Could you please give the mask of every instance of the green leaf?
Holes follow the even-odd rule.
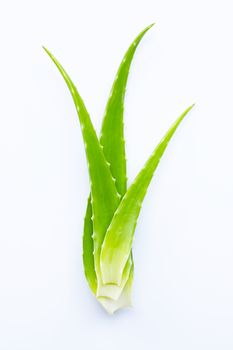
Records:
[[[190,106],[175,122],[155,149],[143,168],[139,173],[134,181],[127,191],[119,205],[115,213],[112,221],[107,231],[102,247],[100,259],[102,278],[103,282],[120,285],[123,271],[131,250],[135,229],[142,203],[154,173],[165,150],[172,136],[183,119],[193,106]]]
[[[45,50],[57,67],[64,79],[71,93],[78,115],[84,141],[90,179],[91,191],[88,201],[84,225],[83,248],[83,261],[86,278],[91,289],[99,301],[108,312],[112,313],[118,309],[130,305],[134,266],[132,256],[132,244],[136,225],[142,203],[154,173],[165,150],[172,136],[180,123],[192,107],[188,108],[176,121],[156,148],[128,190],[127,185],[123,118],[125,92],[130,66],[138,44],[151,25],[141,32],[128,49],[119,68],[108,100],[102,125],[101,134],[99,141],[86,108],[74,84],[64,69],[52,54],[46,48]]]
[[[106,107],[101,132],[100,142],[102,146],[106,160],[109,162],[112,175],[116,180],[115,184],[118,192],[121,196],[125,195],[127,183],[126,166],[123,117],[124,111],[124,101],[126,86],[130,68],[136,49],[144,35],[153,25],[153,24],[143,30],[134,40],[128,49],[123,58],[116,75]],[[96,282],[96,274],[94,268],[94,260],[93,253],[90,248],[92,239],[92,232],[91,227],[93,227],[91,216],[92,214],[90,199],[88,199],[87,207],[84,224],[83,243],[83,261],[85,274],[90,287],[95,294],[97,289]],[[123,287],[128,278],[127,271],[124,276],[124,280],[121,287]],[[129,260],[129,264],[131,267],[132,261],[131,263],[132,256]],[[103,292],[103,287],[101,292]]]
[[[123,115],[124,111],[124,100],[129,71],[136,49],[145,34],[153,25],[153,24],[146,28],[138,35],[130,46],[125,54],[117,72],[110,94],[107,104],[101,130],[100,142],[103,147],[106,160],[110,163],[111,172],[116,181],[116,187],[121,196],[125,195],[127,182],[126,169],[125,149],[124,132]]]
[[[116,189],[115,182],[110,171],[109,166],[106,160],[90,118],[83,101],[80,96],[74,84],[62,66],[50,52],[46,48],[45,50],[57,67],[64,79],[70,91],[78,114],[84,142],[91,186],[91,200],[93,215],[93,229],[94,253],[95,269],[97,273],[97,279],[100,280],[99,259],[102,244],[107,228],[111,221],[113,215],[119,203],[120,197]]]

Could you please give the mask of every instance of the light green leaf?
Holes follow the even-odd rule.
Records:
[[[130,68],[136,49],[144,35],[153,25],[153,24],[146,28],[138,35],[130,46],[125,54],[117,72],[110,94],[107,104],[101,130],[100,142],[103,148],[106,160],[109,162],[112,175],[116,180],[115,184],[118,192],[122,197],[125,193],[127,184],[125,150],[123,117],[124,111],[124,101],[126,86]],[[93,229],[91,204],[89,197],[88,201],[84,224],[83,245],[83,261],[85,274],[90,287],[95,294],[97,289],[96,282],[96,274],[94,268],[94,258],[91,250],[92,232],[91,227]],[[128,278],[130,270],[126,269],[124,275],[120,290],[115,288],[115,293],[113,293],[113,287],[109,290],[111,288],[101,286],[101,290],[97,290],[99,295],[104,293],[108,296],[112,295],[116,298],[121,291]],[[132,256],[128,261],[128,265],[132,265]]]
[[[100,263],[103,282],[119,285],[121,284],[122,273],[131,250],[135,229],[142,203],[154,173],[165,150],[172,136],[183,119],[193,106],[190,106],[175,122],[155,149],[143,168],[139,173],[134,181],[127,191],[119,205],[115,213],[112,221],[107,231],[102,247],[100,259]]]
[[[126,189],[126,184],[127,180],[126,171],[125,146],[124,135],[124,125],[123,121],[124,105],[124,100],[129,71],[136,49],[145,34],[153,25],[153,24],[143,30],[135,39],[128,49],[120,65],[115,78],[106,107],[105,115],[103,120],[100,141],[103,148],[106,160],[110,163],[111,172],[116,181],[116,187],[121,196],[125,195]]]
[[[120,197],[116,189],[115,182],[110,171],[109,166],[106,160],[90,118],[83,101],[80,96],[74,84],[62,66],[50,52],[46,48],[45,50],[57,67],[64,79],[71,93],[78,115],[85,147],[89,173],[91,186],[91,200],[93,215],[93,231],[94,251],[95,269],[97,273],[97,279],[100,280],[99,261],[99,257],[102,244],[106,231],[106,230],[110,223],[113,215],[119,203]]]

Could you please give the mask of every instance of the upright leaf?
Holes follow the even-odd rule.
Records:
[[[190,106],[175,122],[155,149],[143,168],[139,173],[134,181],[127,191],[119,205],[115,213],[112,221],[107,231],[102,247],[100,260],[102,277],[103,282],[120,285],[123,271],[131,250],[135,228],[140,211],[142,203],[154,173],[165,150],[172,136],[183,119],[193,106]]]
[[[106,107],[104,119],[103,120],[100,141],[103,147],[105,157],[110,164],[111,172],[116,181],[116,187],[121,196],[125,195],[126,189],[126,184],[127,180],[126,171],[125,146],[124,135],[124,125],[123,121],[124,105],[124,100],[129,71],[136,49],[145,34],[153,25],[153,24],[144,29],[135,39],[126,52],[120,65],[115,78]]]
[[[153,25],[153,24],[143,30],[134,40],[125,54],[117,72],[110,94],[106,107],[101,132],[100,142],[103,148],[106,160],[109,162],[112,175],[114,177],[116,186],[118,192],[122,197],[125,193],[127,180],[126,173],[125,143],[124,140],[124,126],[123,122],[124,104],[124,100],[127,81],[132,60],[134,56],[136,49],[144,35]],[[89,197],[88,201],[84,223],[83,246],[83,257],[84,269],[87,280],[91,289],[95,294],[97,289],[96,280],[96,274],[94,268],[94,258],[90,247],[93,246],[92,237],[93,233],[91,229],[93,227],[92,220],[92,213],[90,199]],[[101,288],[103,290],[98,290],[98,294],[107,293],[108,297],[107,289]],[[125,280],[120,286],[123,288],[129,274],[125,273]],[[129,265],[131,265],[131,257],[129,260]]]
[[[91,186],[91,201],[93,213],[93,231],[95,269],[97,273],[97,279],[100,280],[99,258],[101,247],[106,231],[106,230],[110,223],[113,215],[119,203],[120,197],[116,189],[115,183],[106,160],[90,118],[83,101],[80,96],[74,84],[62,66],[50,52],[46,48],[45,50],[57,67],[64,79],[72,96],[78,115],[85,147],[89,173]]]

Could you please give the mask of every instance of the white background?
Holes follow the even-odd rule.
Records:
[[[229,350],[233,348],[233,167],[232,151],[233,147],[233,40],[232,1],[197,0],[91,1],[68,0],[2,1],[0,7],[0,231],[0,350],[90,350],[120,349],[193,350]],[[89,188],[84,150],[78,121],[72,100],[60,75],[40,46],[46,45],[62,63],[75,81],[91,115],[94,125],[99,129],[107,97],[118,65],[129,44],[143,28],[155,20],[156,24],[145,36],[134,59],[128,84],[125,108],[125,130],[129,184],[168,127],[188,105],[195,102],[196,106],[179,128],[164,156],[149,189],[139,220],[134,242],[135,276],[133,298],[135,307],[110,316],[103,311],[89,291],[82,269],[82,238],[83,220]]]

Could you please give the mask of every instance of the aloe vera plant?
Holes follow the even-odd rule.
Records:
[[[123,117],[125,92],[131,63],[138,45],[145,34],[153,25],[153,24],[143,30],[135,39],[125,54],[117,72],[107,103],[103,120],[100,138],[98,138],[84,103],[77,89],[71,79],[57,59],[45,48],[45,50],[57,67],[64,79],[71,93],[78,115],[84,142],[90,181],[90,194],[88,199],[84,222],[83,245],[83,261],[85,275],[90,288],[98,300],[108,312],[112,313],[121,308],[131,305],[131,297],[134,269],[132,246],[136,225],[142,203],[156,168],[172,136],[183,119],[193,106],[189,107],[176,121],[161,140],[144,166],[127,190],[127,182]]]

